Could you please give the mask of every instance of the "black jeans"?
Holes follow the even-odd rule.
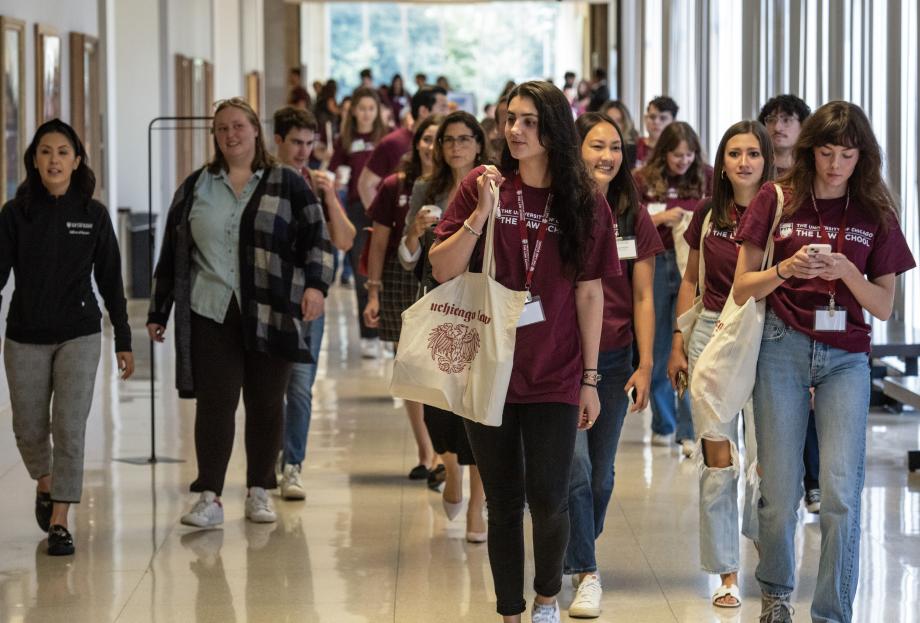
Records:
[[[359,274],[359,261],[367,239],[371,233],[365,229],[372,226],[372,222],[366,213],[362,202],[359,200],[348,203],[346,211],[348,217],[356,228],[356,235],[352,247],[347,253],[353,272],[357,304],[357,312],[360,334],[360,338],[374,338],[378,337],[377,329],[368,327],[364,321],[363,312],[367,304],[368,296],[366,288],[367,277]]]
[[[245,412],[245,445],[247,460],[247,487],[275,488],[277,484],[274,468],[282,438],[284,395],[291,369],[291,362],[264,353],[245,350],[243,343],[243,329],[239,307],[234,297],[221,324],[192,312],[192,362],[196,396],[195,442],[198,476],[189,489],[194,492],[209,490],[221,495],[235,435],[235,415],[242,390]]]
[[[563,572],[563,563],[569,535],[568,494],[570,473],[574,450],[578,408],[568,404],[543,403],[539,404],[506,404],[501,427],[491,427],[465,420],[466,429],[484,485],[488,511],[488,551],[497,600],[497,612],[504,616],[512,616],[526,611],[526,602],[523,597],[524,581],[524,545],[523,512],[526,498],[532,516],[535,566],[534,590],[541,596],[553,596],[560,592]]]

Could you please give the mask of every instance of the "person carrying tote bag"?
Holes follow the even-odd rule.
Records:
[[[567,500],[576,429],[590,427],[598,416],[597,371],[604,301],[601,279],[620,273],[611,210],[591,179],[580,157],[580,143],[567,99],[557,87],[537,80],[519,85],[510,92],[501,169],[477,167],[464,180],[435,233],[439,241],[428,254],[436,281],[445,282],[479,264],[483,253],[479,238],[485,229],[493,232],[496,281],[514,290],[526,290],[531,295],[517,330],[514,361],[500,427],[489,427],[470,420],[464,422],[485,489],[488,509],[488,547],[499,613],[506,623],[516,623],[526,608],[524,596],[524,541],[523,518],[525,492],[534,527],[535,600],[531,619],[538,623],[559,623],[556,596],[561,589],[563,561],[570,529]],[[489,181],[498,185],[499,213],[494,215],[494,195]],[[485,221],[495,218],[493,227]]]

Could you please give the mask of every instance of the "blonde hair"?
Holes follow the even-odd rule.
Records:
[[[255,142],[255,153],[251,165],[251,171],[256,171],[274,166],[277,161],[268,150],[265,143],[263,129],[257,114],[244,98],[234,97],[229,99],[221,100],[215,103],[215,110],[211,130],[213,139],[214,156],[207,166],[207,170],[214,175],[222,170],[227,171],[229,166],[217,142],[215,129],[217,116],[224,110],[231,107],[242,111],[250,123],[257,131]]]

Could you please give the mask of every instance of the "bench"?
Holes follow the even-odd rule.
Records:
[[[873,322],[871,349],[873,388],[898,403],[920,409],[920,383],[918,383],[918,358],[920,358],[920,328],[912,323],[906,323],[902,320],[891,320],[887,322]]]

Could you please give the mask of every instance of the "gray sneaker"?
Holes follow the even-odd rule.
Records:
[[[759,619],[759,623],[792,623],[792,615],[794,612],[789,600],[789,595],[781,595],[777,596],[762,594],[762,611]]]

